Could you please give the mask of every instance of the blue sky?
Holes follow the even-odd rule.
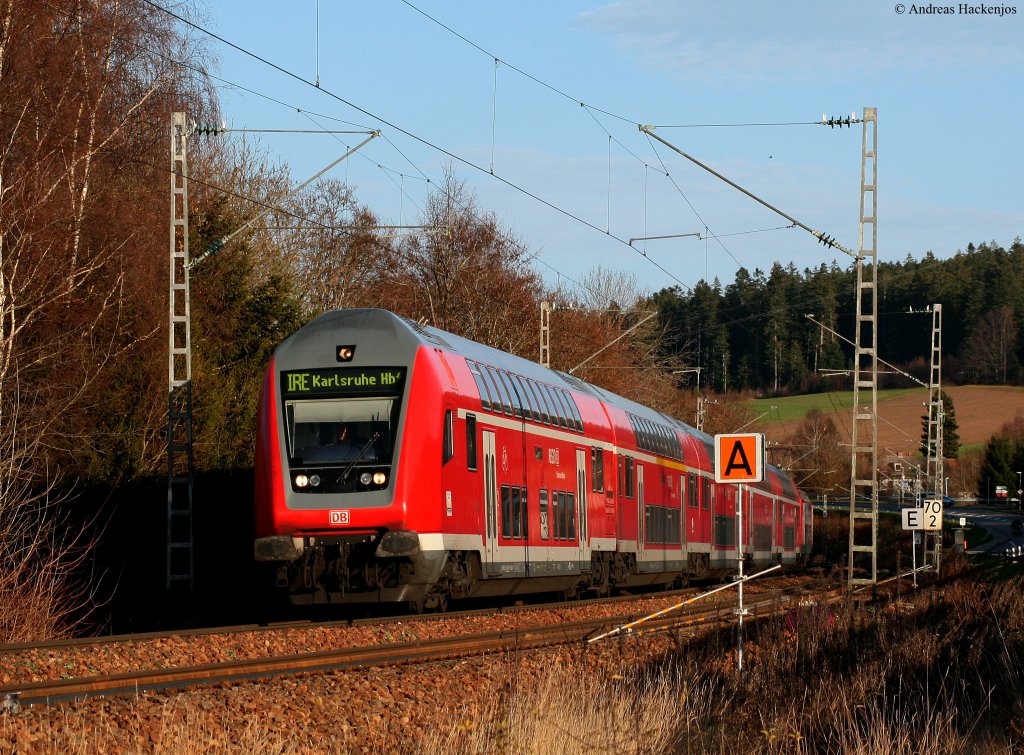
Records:
[[[596,267],[631,271],[646,291],[718,277],[726,285],[741,265],[752,271],[791,261],[801,268],[835,260],[845,268],[850,259],[798,229],[770,230],[787,222],[643,135],[636,124],[662,125],[656,133],[805,224],[857,248],[861,128],[836,130],[813,125],[665,128],[670,125],[810,122],[828,116],[861,115],[865,105],[878,108],[878,235],[881,260],[954,254],[971,242],[995,241],[1005,247],[1024,232],[1024,103],[1024,3],[1007,15],[954,13],[922,14],[927,5],[887,2],[599,2],[511,0],[417,0],[245,2],[230,0],[206,5],[204,27],[321,88],[301,82],[214,40],[208,44],[220,63],[215,75],[250,92],[220,82],[224,118],[230,127],[267,129],[380,128],[384,134],[330,174],[351,182],[359,199],[387,223],[415,223],[429,187],[451,166],[487,209],[529,246],[546,281],[570,285]],[[297,182],[311,176],[346,150],[337,138],[323,135],[264,135],[259,138],[273,160],[288,163]],[[671,239],[628,244],[629,238],[701,232],[707,229],[721,240]]]

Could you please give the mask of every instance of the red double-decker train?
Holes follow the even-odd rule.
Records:
[[[416,610],[445,608],[449,599],[547,592],[602,595],[617,589],[673,583],[735,570],[738,496],[742,493],[743,548],[752,564],[797,563],[810,551],[812,518],[811,505],[781,470],[769,466],[763,483],[743,487],[714,483],[713,438],[673,418],[568,375],[380,309],[355,309],[326,313],[285,340],[276,350],[261,391],[256,451],[255,558],[272,566],[274,583],[296,603],[407,602]]]

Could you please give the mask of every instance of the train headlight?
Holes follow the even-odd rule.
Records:
[[[373,475],[368,472],[364,472],[360,475],[359,480],[360,484],[366,486],[370,484],[373,479]]]
[[[372,477],[372,482],[376,485],[384,485],[387,480],[387,475],[383,472],[375,472]]]
[[[320,475],[314,474],[309,476],[309,483],[311,487],[316,487],[320,485],[321,480]]]
[[[294,479],[295,486],[299,488],[304,488],[308,486],[310,482],[309,478],[304,474],[297,474]]]

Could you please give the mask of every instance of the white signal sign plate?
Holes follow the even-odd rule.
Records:
[[[906,508],[902,510],[903,530],[941,530],[943,519],[943,505],[941,500],[935,499],[924,500],[924,506],[917,508]]]
[[[749,433],[747,434],[722,434],[714,436],[715,464],[715,482],[720,483],[751,483],[763,481],[766,464],[764,434],[758,433]]]
[[[943,525],[943,503],[941,499],[929,499],[924,501],[923,512],[923,524],[922,529],[929,530],[941,530]]]
[[[924,511],[922,508],[902,508],[903,530],[919,530],[923,528],[922,524]]]

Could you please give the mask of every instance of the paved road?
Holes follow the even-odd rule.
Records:
[[[968,523],[982,527],[991,534],[991,538],[975,548],[968,540],[968,553],[1000,555],[1013,548],[1020,548],[1024,556],[1024,513],[1016,509],[986,504],[964,504],[955,502],[944,507],[945,527],[948,532],[958,527],[960,518],[964,517]],[[898,514],[901,507],[898,503],[885,501],[879,504],[880,511]],[[847,509],[848,505],[838,501],[830,504],[829,508],[833,511]],[[1021,520],[1022,530],[1013,530],[1014,520]],[[821,504],[814,504],[817,510],[822,510]]]
[[[989,540],[977,547],[972,547],[971,542],[967,543],[969,553],[983,553],[1002,554],[1009,548],[1024,548],[1024,528],[1014,531],[1013,522],[1020,519],[1024,526],[1024,516],[1021,512],[1003,507],[983,505],[954,505],[945,507],[946,527],[950,527],[950,518],[956,524],[962,516],[967,522],[986,529],[992,536]]]

